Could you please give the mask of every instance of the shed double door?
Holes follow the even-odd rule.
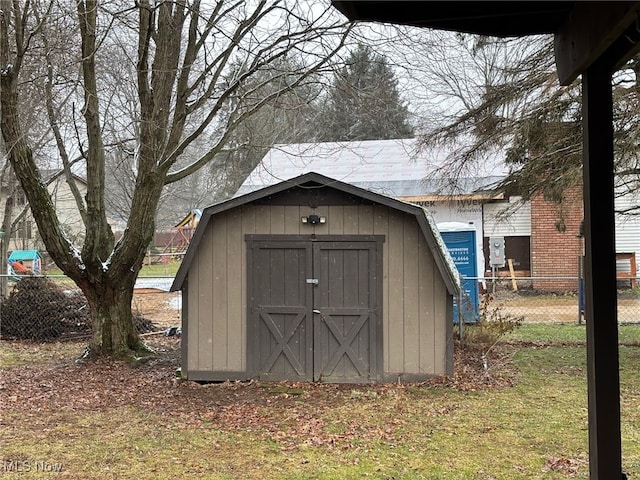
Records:
[[[254,241],[250,250],[249,274],[250,296],[248,332],[248,361],[254,377],[273,380],[345,382],[368,382],[377,380],[380,373],[381,342],[378,301],[378,284],[381,266],[378,257],[379,243],[364,241]]]

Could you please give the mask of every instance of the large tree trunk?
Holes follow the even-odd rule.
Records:
[[[108,281],[102,284],[88,284],[84,282],[81,286],[86,297],[90,308],[92,321],[92,335],[89,347],[91,355],[97,356],[106,355],[112,355],[118,358],[130,359],[132,356],[139,357],[149,352],[146,346],[142,343],[134,326],[131,308],[135,276],[132,272],[129,278],[116,281]]]
[[[89,209],[92,215],[86,225],[87,236],[82,253],[70,242],[64,233],[47,189],[41,177],[20,121],[19,110],[18,81],[19,63],[0,72],[0,104],[2,108],[0,127],[7,149],[10,162],[23,190],[28,194],[29,204],[41,237],[53,260],[82,290],[88,300],[92,319],[93,334],[90,346],[93,354],[126,357],[139,356],[144,348],[133,326],[131,303],[135,279],[141,267],[145,250],[154,228],[153,220],[137,222],[113,253],[113,235],[107,223],[101,198],[92,193],[92,187],[98,184],[98,189],[103,189],[103,176],[101,171],[89,174]],[[6,22],[0,22],[0,64],[7,64],[8,43]],[[161,188],[156,181],[151,183],[151,192],[147,195],[139,194],[150,202],[157,201]],[[89,172],[102,161],[100,151],[95,158],[89,157],[87,163]],[[118,259],[109,263],[110,256]],[[145,211],[153,217],[152,209]]]
[[[89,303],[93,332],[90,347],[92,355],[113,355],[119,357],[138,357],[146,350],[134,327],[131,306],[134,282],[141,267],[146,249],[153,236],[155,209],[163,186],[163,175],[153,171],[154,159],[142,153],[138,185],[133,199],[132,216],[127,229],[119,243],[114,246],[114,236],[107,221],[104,200],[104,147],[102,143],[94,60],[97,5],[93,1],[87,0],[87,9],[82,1],[77,3],[82,35],[85,104],[83,111],[87,127],[88,148],[85,154],[87,169],[87,202],[85,239],[81,252],[68,240],[61,226],[46,186],[35,163],[34,156],[20,121],[19,109],[18,78],[23,51],[19,52],[10,65],[7,18],[0,16],[0,66],[4,66],[0,72],[0,127],[14,172],[26,194],[42,240],[55,263],[81,288]],[[22,35],[23,30],[16,25],[16,36]],[[18,15],[13,17],[17,23],[22,18]],[[15,44],[25,45],[22,39]]]

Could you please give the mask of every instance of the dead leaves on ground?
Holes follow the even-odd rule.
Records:
[[[575,477],[580,471],[588,462],[588,458],[581,458],[575,459],[563,457],[552,457],[546,460],[545,469],[563,474],[568,477]]]
[[[44,424],[47,418],[74,415],[80,416],[98,411],[108,412],[120,408],[137,408],[147,413],[160,428],[212,428],[228,431],[240,430],[256,437],[273,441],[285,452],[306,446],[347,449],[373,441],[393,444],[403,432],[402,410],[407,408],[407,393],[433,388],[453,388],[464,391],[509,386],[513,380],[509,369],[486,371],[474,363],[473,353],[458,349],[456,356],[456,373],[453,378],[437,378],[430,382],[418,384],[343,385],[312,383],[287,383],[233,382],[203,385],[178,379],[175,375],[179,357],[179,344],[173,340],[156,339],[159,355],[155,360],[134,368],[125,363],[102,359],[85,364],[77,364],[71,359],[45,364],[15,367],[4,370],[0,379],[0,401],[5,412],[23,414]],[[341,407],[359,414],[335,418]],[[436,416],[447,415],[447,411],[422,413]],[[506,358],[496,357],[506,365]],[[392,402],[380,402],[384,398]]]

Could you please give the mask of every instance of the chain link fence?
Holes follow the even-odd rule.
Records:
[[[479,296],[479,312],[490,318],[494,312],[500,311],[500,315],[512,318],[519,318],[525,323],[584,323],[584,286],[577,277],[516,277],[514,278],[484,278],[465,279],[479,282],[481,294]],[[622,323],[640,323],[640,289],[635,279],[618,280],[618,313],[617,322]]]
[[[89,336],[91,331],[88,305],[83,295],[71,280],[63,276],[23,277],[19,280],[6,277],[8,294],[0,299],[0,338],[9,340],[50,341]],[[500,316],[504,318],[519,319],[526,323],[584,323],[582,290],[577,277],[551,277],[525,278],[514,278],[484,279],[480,278],[468,279],[479,282],[480,293],[475,315],[491,319]],[[137,282],[132,306],[137,328],[140,333],[148,334],[181,327],[181,292],[167,292],[174,278],[167,277],[141,277]],[[618,293],[618,323],[640,323],[640,287],[631,287],[629,280],[620,282]],[[463,317],[467,323],[472,316],[463,310]],[[460,304],[464,306],[470,302],[464,300]]]
[[[0,338],[6,340],[15,340],[45,342],[87,337],[91,336],[91,324],[88,304],[83,294],[71,280],[63,276],[25,276],[18,279],[10,277],[0,278],[7,283],[7,295],[0,298]],[[140,279],[136,285],[132,307],[136,329],[142,334],[150,334],[181,326],[181,292],[167,292],[173,278],[160,278],[146,277]]]

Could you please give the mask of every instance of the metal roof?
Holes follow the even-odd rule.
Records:
[[[247,178],[237,192],[237,196],[311,172],[316,172],[377,193],[398,198],[431,195],[464,195],[488,189],[505,176],[507,172],[500,155],[480,165],[469,166],[454,174],[449,167],[455,162],[447,150],[421,147],[416,139],[383,140],[277,145],[271,148],[260,163]]]

